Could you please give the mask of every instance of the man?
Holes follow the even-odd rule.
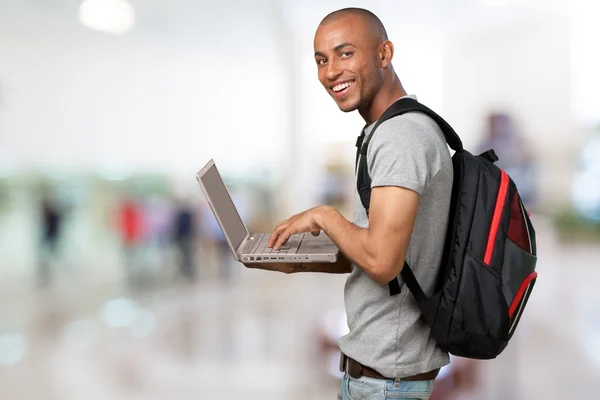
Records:
[[[292,235],[299,232],[311,232],[316,235],[321,229],[337,244],[343,255],[336,264],[305,264],[295,265],[262,264],[259,268],[291,272],[307,271],[337,273],[350,272],[345,289],[345,303],[350,333],[340,339],[343,369],[346,373],[342,383],[341,399],[383,399],[387,396],[426,399],[430,396],[439,368],[449,362],[448,354],[437,347],[413,297],[404,284],[399,295],[391,297],[386,284],[399,275],[406,259],[426,293],[431,296],[441,258],[450,203],[453,173],[450,155],[442,132],[435,122],[422,113],[408,113],[389,120],[381,124],[369,145],[367,159],[372,188],[369,217],[363,208],[357,193],[354,197],[354,222],[347,221],[334,207],[322,206],[310,209],[279,223],[270,237],[269,246],[277,249]],[[368,10],[349,8],[330,13],[319,25],[314,39],[315,57],[320,81],[343,112],[357,110],[366,122],[365,133],[369,135],[377,119],[397,100],[407,95],[391,64],[394,49],[380,20]]]

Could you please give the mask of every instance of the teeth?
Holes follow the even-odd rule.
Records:
[[[332,88],[334,92],[338,92],[346,88],[347,88],[353,84],[353,82],[344,82],[346,83],[339,84],[335,86]]]

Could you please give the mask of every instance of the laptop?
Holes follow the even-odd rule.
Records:
[[[263,263],[267,262],[290,263],[333,263],[337,261],[339,253],[339,249],[327,235],[322,232],[318,236],[314,236],[310,233],[303,233],[292,235],[284,245],[278,250],[266,247],[271,234],[261,233],[250,234],[242,220],[220,175],[213,159],[211,159],[197,174],[196,178],[202,190],[236,260],[245,263]]]

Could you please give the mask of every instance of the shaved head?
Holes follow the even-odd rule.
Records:
[[[317,29],[314,40],[315,58],[318,68],[319,79],[327,91],[336,102],[341,110],[345,112],[357,110],[368,120],[377,113],[372,110],[379,110],[380,106],[373,106],[373,102],[386,84],[388,89],[394,85],[394,78],[395,74],[391,65],[391,61],[393,54],[393,45],[388,39],[386,31],[380,19],[370,11],[359,8],[345,8],[330,13],[322,20]]]
[[[374,41],[376,46],[385,41],[388,40],[386,29],[380,19],[372,12],[361,8],[345,8],[332,12],[325,17],[324,17],[319,26],[326,25],[330,23],[339,21],[342,17],[351,16],[359,17],[365,24]]]

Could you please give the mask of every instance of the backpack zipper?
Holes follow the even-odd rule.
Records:
[[[484,258],[484,264],[490,265],[493,253],[496,238],[501,220],[503,210],[507,195],[509,183],[509,178],[505,171],[501,169],[501,177],[499,190],[493,215]]]

